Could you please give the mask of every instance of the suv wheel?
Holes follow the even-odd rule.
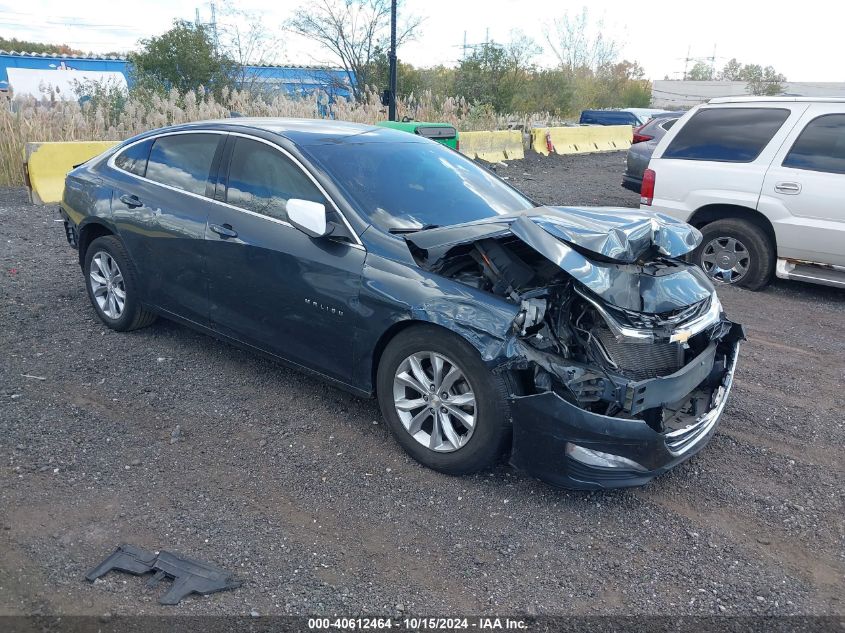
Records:
[[[774,249],[766,233],[758,226],[748,221],[740,219],[724,219],[705,225],[701,230],[703,237],[702,243],[693,254],[693,262],[701,267],[712,280],[718,283],[735,285],[752,290],[759,290],[769,283],[775,264],[775,256]]]
[[[139,300],[137,275],[121,241],[115,236],[110,235],[95,239],[86,249],[83,269],[89,298],[99,318],[110,328],[117,331],[128,331],[148,326],[156,319],[156,315],[143,307]]]
[[[400,332],[386,347],[379,364],[377,378],[377,392],[380,408],[392,433],[405,450],[417,461],[433,469],[452,475],[468,474],[492,466],[502,454],[510,437],[511,426],[507,399],[508,389],[503,376],[492,374],[483,362],[475,348],[457,334],[433,326],[421,325]]]

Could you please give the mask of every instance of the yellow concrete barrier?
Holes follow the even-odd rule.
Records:
[[[504,160],[524,159],[524,153],[521,131],[516,130],[505,130],[501,131],[476,131],[460,133],[460,152],[473,159],[477,158],[490,162],[496,162]]]
[[[534,151],[548,156],[547,137],[551,140],[555,153],[560,154],[586,153],[604,151],[624,150],[630,147],[633,137],[633,128],[628,125],[617,125],[613,126],[587,126],[536,128],[531,131],[531,143]]]
[[[83,142],[61,142],[27,143],[24,149],[24,166],[27,185],[30,191],[30,199],[34,204],[60,203],[63,193],[65,176],[73,167],[98,155],[116,145],[118,141]]]

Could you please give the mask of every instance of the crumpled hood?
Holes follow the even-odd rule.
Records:
[[[609,208],[582,209],[563,207],[549,207],[551,213],[532,216],[532,221],[557,238],[596,254],[624,263],[633,263],[642,257],[656,254],[669,257],[677,257],[692,251],[700,244],[702,237],[698,230],[669,216],[657,213],[647,213],[636,210]]]
[[[607,302],[621,308],[656,314],[683,308],[708,298],[713,292],[712,285],[703,273],[693,266],[679,262],[675,268],[649,272],[636,264],[641,259],[652,261],[657,257],[678,258],[696,248],[702,239],[699,230],[662,214],[642,212],[636,209],[541,207],[525,212],[488,218],[474,222],[434,229],[423,230],[406,236],[408,242],[427,253],[426,262],[434,264],[456,246],[484,239],[512,236],[524,242]]]
[[[670,257],[679,257],[695,249],[701,243],[701,233],[693,227],[664,214],[644,212],[636,209],[601,207],[582,208],[566,207],[539,207],[522,213],[498,216],[458,225],[420,231],[407,236],[407,240],[418,247],[427,250],[434,257],[438,257],[455,245],[489,237],[496,237],[509,231],[510,225],[522,218],[526,218],[554,237],[578,248],[621,263],[634,263],[643,256],[660,255]]]

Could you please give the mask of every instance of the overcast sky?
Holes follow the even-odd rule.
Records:
[[[687,56],[702,58],[715,54],[718,69],[732,56],[746,63],[771,64],[791,81],[845,81],[845,65],[841,53],[842,29],[845,22],[845,3],[840,0],[809,0],[785,3],[774,0],[709,0],[694,2],[643,2],[608,0],[589,0],[590,17],[595,21],[602,20],[605,34],[621,44],[621,57],[640,62],[650,79],[680,78]],[[209,20],[209,4],[185,0],[144,0],[132,3],[112,0],[31,0],[13,3],[0,1],[0,36],[64,44],[96,52],[134,49],[138,39],[164,32],[175,18],[193,20],[198,7],[202,20]],[[515,29],[535,38],[545,50],[536,61],[551,66],[555,60],[544,41],[543,26],[568,9],[573,14],[580,12],[582,4],[549,0],[406,0],[404,11],[426,18],[417,40],[399,49],[399,58],[414,65],[455,64],[461,57],[465,31],[468,44],[484,42],[487,37],[498,42],[507,42]],[[263,13],[263,22],[270,28],[280,28],[286,17],[303,2],[288,0],[238,0],[237,7]],[[329,60],[310,44],[298,37],[284,33],[285,49],[279,61],[305,65]]]

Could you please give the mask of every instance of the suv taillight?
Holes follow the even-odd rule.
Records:
[[[641,198],[640,203],[644,205],[651,205],[653,201],[656,177],[655,171],[651,169],[646,169],[643,174],[641,189]]]
[[[649,141],[655,137],[645,134],[641,134],[640,131],[644,128],[646,124],[643,124],[633,130],[633,135],[632,144]]]

